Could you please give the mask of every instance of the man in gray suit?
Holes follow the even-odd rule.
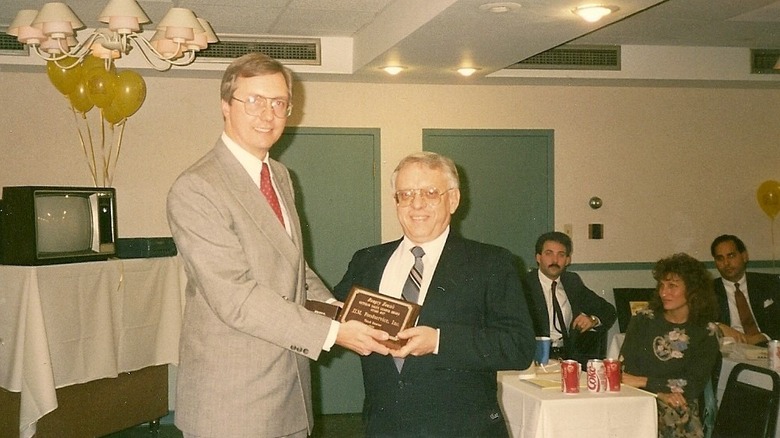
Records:
[[[306,437],[313,428],[309,362],[337,343],[362,355],[373,353],[388,354],[388,349],[377,341],[387,339],[388,334],[355,321],[340,324],[303,308],[306,298],[326,302],[336,300],[304,260],[302,238],[289,172],[281,163],[269,158],[268,152],[281,135],[292,107],[292,78],[289,70],[268,56],[254,52],[235,60],[225,71],[221,85],[221,106],[225,129],[216,146],[175,181],[168,196],[168,221],[187,274],[186,299],[180,345],[175,422],[185,437]]]

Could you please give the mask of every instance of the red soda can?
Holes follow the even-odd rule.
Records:
[[[780,372],[780,341],[776,340],[772,340],[768,342],[767,349],[767,355],[769,363],[769,368],[770,368],[777,372]]]
[[[606,371],[607,387],[607,391],[612,392],[619,392],[621,388],[621,381],[622,375],[621,364],[620,360],[608,358],[603,361]]]
[[[590,359],[587,364],[587,371],[586,378],[588,391],[597,393],[606,392],[607,388],[607,381],[605,365],[603,361],[598,359]]]
[[[570,394],[579,393],[579,384],[581,369],[581,365],[576,360],[564,360],[561,364],[561,392]]]

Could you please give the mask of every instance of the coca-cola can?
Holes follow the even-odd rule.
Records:
[[[621,388],[621,380],[622,376],[621,363],[619,360],[609,358],[604,360],[604,364],[606,371],[607,391],[612,392],[619,392]]]
[[[780,341],[776,340],[772,340],[768,342],[767,351],[767,355],[769,364],[769,368],[777,372],[780,372]]]
[[[579,383],[581,371],[581,367],[580,363],[574,360],[564,360],[561,364],[561,389],[563,393],[572,394],[579,393]]]
[[[603,361],[598,359],[590,359],[587,363],[587,370],[586,379],[588,391],[597,393],[606,392],[607,388],[607,382],[605,365]]]

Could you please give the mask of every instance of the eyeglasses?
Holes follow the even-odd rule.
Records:
[[[258,95],[252,95],[254,96],[249,96],[244,100],[231,96],[232,99],[243,103],[246,114],[252,116],[260,116],[264,110],[270,106],[271,109],[276,117],[281,118],[285,118],[290,116],[292,111],[292,104],[287,101],[288,100],[277,98],[269,98]]]
[[[425,189],[414,189],[400,190],[395,192],[394,196],[397,206],[404,207],[411,205],[417,195],[419,196],[425,201],[427,205],[432,207],[438,205],[441,201],[443,195],[456,188],[450,188],[442,192],[437,188],[432,187]]]

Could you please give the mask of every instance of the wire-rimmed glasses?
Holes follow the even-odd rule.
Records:
[[[274,115],[279,118],[285,118],[290,116],[292,111],[292,105],[288,100],[279,98],[270,98],[258,95],[252,95],[243,100],[239,99],[232,95],[231,98],[244,104],[245,114],[252,116],[260,116],[265,109],[270,107]]]
[[[406,207],[412,204],[416,196],[420,196],[425,201],[427,205],[432,207],[438,205],[441,201],[443,195],[456,188],[450,188],[442,192],[437,187],[429,187],[431,188],[419,189],[413,189],[399,190],[395,192],[394,197],[397,205],[401,207]]]

